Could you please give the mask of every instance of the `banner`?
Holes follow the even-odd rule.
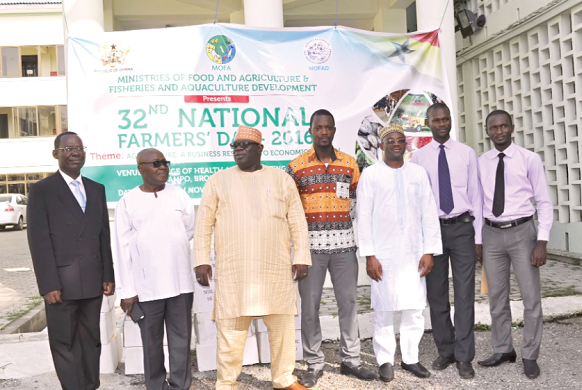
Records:
[[[98,36],[68,38],[68,83],[69,129],[79,133],[88,149],[83,174],[106,185],[108,202],[117,202],[125,192],[142,183],[134,158],[140,150],[151,147],[159,149],[171,163],[169,182],[181,186],[198,203],[205,183],[213,173],[235,165],[230,146],[239,125],[258,128],[263,134],[263,164],[284,169],[288,162],[310,148],[313,141],[308,131],[311,113],[323,107],[334,115],[337,130],[333,146],[357,158],[361,169],[381,159],[378,130],[391,122],[404,125],[408,141],[407,155],[431,141],[431,133],[425,121],[426,107],[437,101],[450,102],[437,31],[401,35],[369,32],[342,27],[259,29],[236,25],[213,24],[199,26],[104,33]]]

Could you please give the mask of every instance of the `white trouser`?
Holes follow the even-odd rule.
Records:
[[[402,316],[400,326],[400,344],[402,355],[402,361],[407,364],[414,364],[419,362],[418,353],[420,352],[418,347],[424,331],[424,319],[422,310],[402,310]],[[374,311],[374,327],[373,346],[378,365],[380,366],[386,363],[394,364],[394,357],[396,349],[396,341],[393,320],[394,312],[390,311]]]

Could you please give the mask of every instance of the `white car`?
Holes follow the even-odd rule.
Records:
[[[18,194],[0,194],[0,230],[4,229],[7,226],[11,226],[16,230],[21,230],[27,222],[27,206],[28,200],[25,196]]]

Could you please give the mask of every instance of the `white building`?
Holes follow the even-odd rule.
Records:
[[[485,15],[487,20],[483,29],[464,39],[457,32],[457,70],[460,126],[459,139],[474,147],[478,155],[494,147],[485,133],[485,118],[492,109],[504,109],[513,116],[515,126],[514,139],[516,143],[538,153],[544,162],[550,193],[554,207],[554,221],[549,248],[582,253],[582,190],[580,155],[582,122],[582,3],[578,0],[470,0],[462,3],[478,15]]]
[[[582,180],[578,131],[582,109],[582,7],[579,0],[360,0],[356,1],[340,0],[338,4],[337,24],[371,31],[402,32],[442,28],[443,49],[453,101],[458,101],[458,107],[452,107],[459,124],[458,138],[472,146],[480,154],[493,147],[484,131],[484,118],[493,109],[504,108],[513,115],[516,125],[515,142],[540,154],[545,163],[555,217],[550,247],[582,253],[582,242],[573,238],[582,232]],[[55,135],[67,129],[66,82],[64,60],[64,29],[73,34],[100,31],[114,31],[170,27],[210,23],[217,22],[276,27],[295,27],[336,24],[336,0],[221,0],[217,9],[215,0],[66,0],[62,1],[0,0],[0,162],[0,192],[27,192],[29,184],[55,171],[57,166],[50,153]],[[465,39],[455,33],[454,9],[466,8],[487,18],[484,28]]]

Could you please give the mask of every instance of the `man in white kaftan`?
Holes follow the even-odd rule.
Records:
[[[432,255],[442,253],[442,247],[437,209],[426,171],[418,165],[403,161],[403,155],[406,148],[406,140],[400,126],[394,125],[381,131],[382,146],[384,150],[384,160],[366,168],[361,177],[357,192],[357,216],[360,256],[367,256],[367,272],[372,277],[371,298],[374,314],[374,333],[373,346],[380,369],[381,378],[387,382],[393,379],[392,369],[396,344],[393,326],[393,312],[402,311],[400,334],[403,368],[420,377],[426,377],[431,374],[418,362],[418,346],[424,331],[424,320],[422,312],[426,305],[426,287],[425,276],[433,266]]]
[[[118,291],[121,298],[121,307],[131,317],[133,305],[137,303],[146,316],[139,321],[144,355],[144,376],[147,390],[189,389],[191,385],[191,372],[190,349],[192,322],[192,308],[194,288],[192,262],[189,242],[193,236],[195,217],[193,202],[183,189],[167,183],[170,162],[157,149],[144,149],[138,155],[138,168],[143,178],[144,183],[125,194],[118,203],[115,214],[115,226],[112,242]],[[165,324],[169,349],[170,377],[166,379],[163,346]]]

